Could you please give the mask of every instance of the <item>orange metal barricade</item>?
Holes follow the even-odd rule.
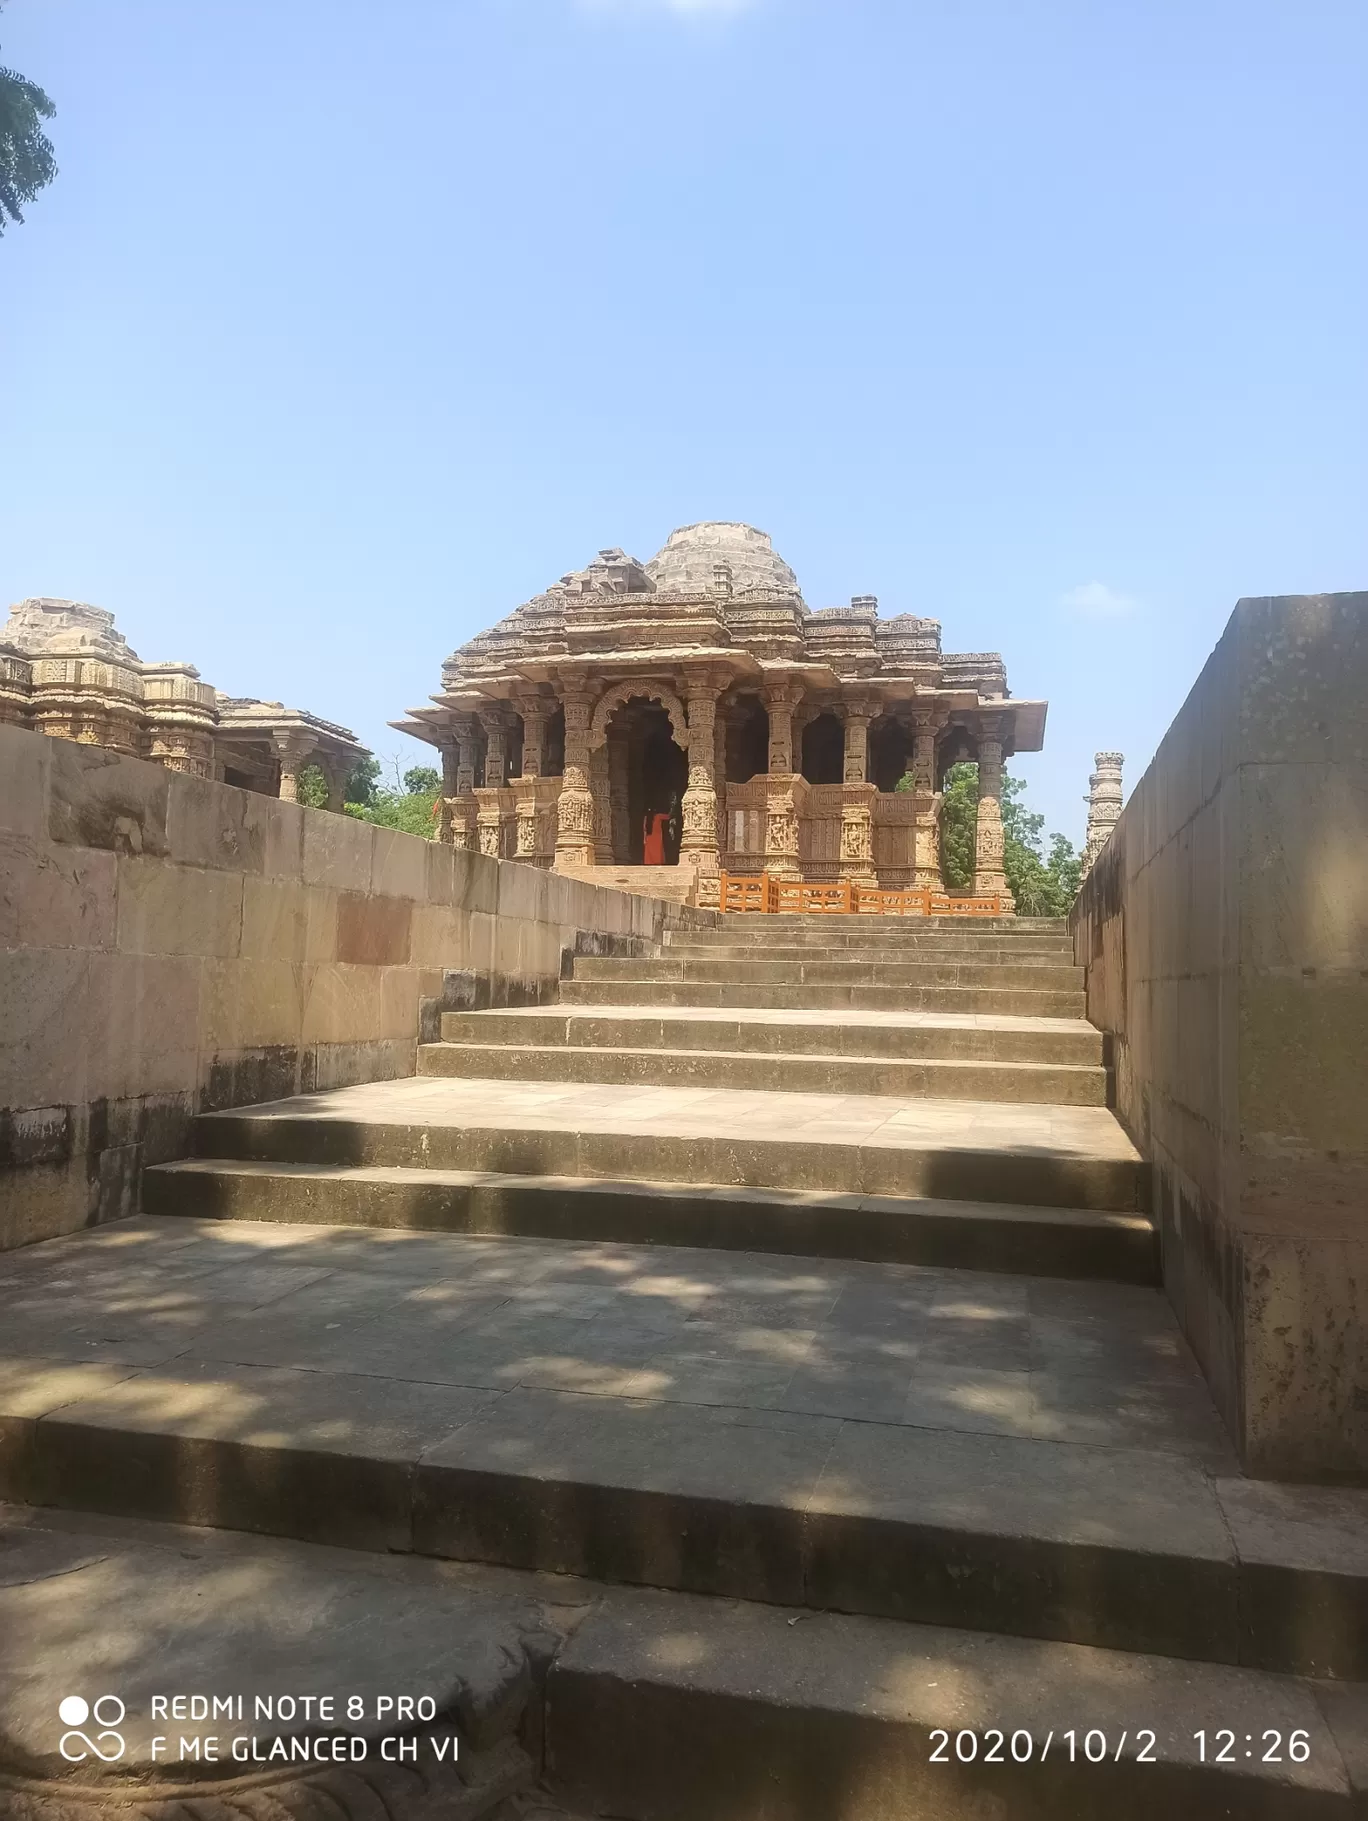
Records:
[[[995,917],[1003,914],[1000,899],[995,895],[959,896],[923,888],[888,889],[861,885],[850,880],[808,881],[764,873],[758,876],[740,876],[722,872],[719,881],[719,907],[723,912],[893,915]]]

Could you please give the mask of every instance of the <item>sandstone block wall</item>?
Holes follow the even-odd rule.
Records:
[[[1120,1115],[1155,1168],[1167,1290],[1250,1470],[1270,1475],[1359,1477],[1368,1472],[1368,594],[1243,599],[1085,884],[1071,917],[1077,960],[1086,966],[1089,1015],[1110,1035]]]
[[[141,1164],[186,1154],[189,1119],[202,1110],[412,1073],[421,1024],[435,1038],[439,1010],[553,998],[566,951],[608,952],[658,940],[666,922],[710,920],[705,914],[527,868],[177,773],[107,751],[0,725],[0,1250],[133,1211]]]

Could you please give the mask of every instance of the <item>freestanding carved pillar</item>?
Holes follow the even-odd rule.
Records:
[[[1100,752],[1095,755],[1095,769],[1090,779],[1089,807],[1081,876],[1087,877],[1121,814],[1123,796],[1122,775],[1124,755],[1118,752]]]
[[[686,680],[688,727],[688,782],[682,805],[681,863],[692,865],[697,875],[717,873],[719,865],[718,842],[718,808],[716,786],[716,712],[717,682],[708,675]]]
[[[558,803],[558,823],[555,866],[561,870],[577,866],[591,866],[594,862],[594,815],[590,781],[589,731],[592,704],[590,695],[582,689],[568,689],[564,697],[565,727],[565,754],[562,787]]]
[[[1011,914],[1015,907],[1008,887],[1004,869],[1004,837],[1001,813],[1001,795],[1003,764],[1002,743],[996,738],[981,736],[978,745],[978,810],[977,817],[974,891],[976,895],[996,894],[1001,898],[1004,912]]]
[[[273,749],[280,765],[279,799],[291,802],[298,802],[299,773],[314,749],[314,743],[310,735],[286,731],[275,731],[272,736]]]
[[[940,842],[939,797],[936,791],[936,739],[942,722],[939,716],[920,710],[914,714],[911,771],[914,790],[913,863],[913,885],[917,888],[943,890]]]

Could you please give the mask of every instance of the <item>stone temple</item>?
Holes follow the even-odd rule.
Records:
[[[300,769],[317,764],[325,779],[330,809],[341,811],[349,772],[367,752],[349,729],[274,701],[229,697],[203,681],[196,666],[180,661],[145,663],[116,629],[112,612],[84,602],[35,596],[15,604],[0,631],[0,722],[159,763],[166,769],[296,801]]]
[[[1013,909],[1004,874],[1000,795],[1004,759],[1042,747],[1047,704],[1010,695],[1003,658],[995,653],[945,654],[938,621],[906,614],[881,618],[873,595],[814,612],[766,533],[740,523],[701,523],[675,530],[649,563],[608,548],[449,657],[434,702],[393,724],[440,749],[444,776],[443,836],[462,849],[640,886],[650,817],[667,811],[676,835],[664,858],[680,869],[676,884],[651,867],[650,889],[702,905],[716,904],[719,872],[941,891],[939,792],[947,768],[961,759],[979,762],[979,806],[974,894]]]

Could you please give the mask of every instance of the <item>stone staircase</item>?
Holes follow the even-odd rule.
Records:
[[[65,1348],[50,1391],[0,1378],[0,1493],[36,1504],[253,1532],[408,1559],[490,1565],[542,1600],[555,1641],[527,1645],[539,1692],[529,1729],[553,1794],[576,1811],[647,1821],[889,1821],[904,1817],[1226,1816],[1298,1821],[1363,1814],[1368,1776],[1368,1494],[1247,1481],[1160,1290],[1146,1167],[1109,1111],[1101,1050],[1061,928],[1051,923],[740,917],[670,936],[657,958],[578,959],[557,1006],[448,1015],[413,1077],[201,1118],[195,1158],[147,1172],[136,1272],[89,1236],[34,1249],[16,1263],[6,1347]]]

